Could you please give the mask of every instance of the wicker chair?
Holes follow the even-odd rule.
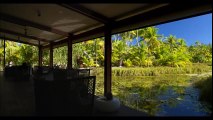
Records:
[[[87,115],[91,114],[93,109],[94,103],[94,99],[95,87],[96,77],[94,76],[90,76],[86,77],[76,78],[73,80],[66,80],[68,79],[62,80],[57,80],[49,81],[41,79],[34,79],[35,92],[36,104],[36,113],[39,115],[63,116],[78,115]],[[73,86],[70,85],[74,83],[75,85]]]
[[[50,116],[54,116],[69,115],[70,111],[69,112],[70,92],[69,90],[70,88],[69,84],[71,82],[67,80],[62,80],[50,81],[39,79],[35,79],[34,81],[35,95],[36,111],[37,115],[41,116],[45,115]]]
[[[66,80],[67,78],[67,70],[65,69],[53,69],[53,72],[54,80]]]
[[[76,79],[77,90],[75,91],[78,91],[77,97],[79,101],[78,104],[78,106],[76,110],[77,111],[76,114],[85,115],[89,115],[93,112],[95,92],[96,76],[89,76],[85,77],[80,77]]]
[[[78,73],[79,74],[77,69],[67,69],[67,77],[70,79],[78,78],[79,77]]]

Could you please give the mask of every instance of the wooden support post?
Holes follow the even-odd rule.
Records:
[[[112,49],[111,34],[111,27],[106,25],[105,27],[106,27],[104,34],[105,34],[105,53],[104,68],[104,96],[106,96],[106,92],[107,93],[111,92],[111,73],[112,71],[111,68],[112,70],[111,65],[111,57]]]
[[[67,41],[68,46],[68,50],[67,63],[67,67],[68,69],[72,69],[72,39],[69,35],[69,37]]]
[[[49,65],[52,69],[53,67],[53,43],[51,41],[50,46],[50,55],[49,60],[50,58]]]
[[[3,69],[5,69],[6,59],[6,55],[5,57],[6,51],[6,47],[5,49],[6,46],[5,41],[6,43],[5,39],[5,35],[4,37],[4,41],[3,39],[4,47],[4,54],[3,52],[4,56],[3,65]]]
[[[39,58],[38,61],[39,59],[38,63],[40,64],[38,64],[41,68],[42,64],[42,46],[40,45],[38,46],[39,52],[38,50],[39,54]]]

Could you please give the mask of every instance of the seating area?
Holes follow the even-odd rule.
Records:
[[[34,83],[36,114],[41,115],[52,115],[56,116],[67,115],[87,114],[91,112],[92,112],[93,108],[94,101],[95,85],[96,77],[94,76],[90,76],[89,71],[91,70],[87,69],[69,69],[71,70],[65,69],[51,68],[47,70],[46,67],[42,68],[41,66],[37,71],[34,71],[33,81]],[[84,76],[81,75],[84,74]]]
[[[36,78],[38,77],[46,80],[62,80],[76,78],[81,77],[85,77],[90,76],[90,69],[68,69],[52,68],[47,66],[43,66],[41,67],[35,66],[33,70],[33,77]]]
[[[12,81],[23,81],[18,84],[25,84],[31,82],[27,89],[33,89],[34,93],[35,105],[35,115],[44,116],[49,116],[84,115],[89,114],[92,112],[94,104],[95,84],[96,80],[96,76],[90,76],[90,69],[66,69],[52,68],[47,66],[41,67],[34,67],[33,74],[30,74],[31,67],[22,68],[22,66],[15,66],[6,68],[5,69],[4,75],[5,79],[5,83],[10,84],[16,83]],[[25,94],[24,92],[19,94]],[[23,79],[26,80],[25,81],[21,80]]]
[[[25,65],[27,66],[23,65],[19,65],[21,66],[10,66],[12,67],[6,66],[5,68],[4,75],[6,79],[19,81],[24,80],[29,80],[30,78],[30,76],[32,72],[31,73],[32,69],[31,66]],[[16,79],[13,79],[14,78]]]
[[[75,61],[73,52],[80,54],[79,51],[74,49],[74,44],[104,37],[104,47],[95,47],[96,53],[99,49],[103,50],[104,56],[101,55],[101,61],[96,60],[96,64],[99,63],[104,67],[104,88],[104,92],[103,96],[106,96],[106,93],[112,92],[112,40],[112,36],[123,32],[161,24],[208,13],[212,12],[212,7],[210,3],[203,4],[197,3],[188,5],[184,3],[177,4],[165,3],[154,4],[152,3],[143,3],[125,4],[121,3],[117,4],[104,4],[100,3],[90,4],[85,3],[71,4],[62,3],[34,4],[7,4],[0,4],[0,30],[1,32],[0,37],[2,41],[1,45],[3,48],[1,61],[3,62],[4,76],[0,82],[2,87],[0,91],[1,95],[0,98],[1,108],[0,114],[8,116],[13,115],[73,115],[90,113],[93,110],[96,76],[90,76],[90,69],[73,69],[73,62]],[[7,40],[29,45],[34,46],[38,49],[37,67],[32,68],[29,66],[20,66],[6,67],[8,52],[6,42]],[[54,49],[64,46],[68,47],[67,48],[66,58],[65,55],[61,56],[62,60],[66,60],[67,69],[54,68]],[[127,113],[137,113],[137,115],[144,115],[135,110],[130,110],[129,108],[121,106],[123,112],[119,110],[117,114],[110,114],[113,115],[130,115]],[[48,56],[47,60],[44,59],[45,51],[48,50]],[[95,54],[95,59],[100,56]],[[35,102],[35,113],[33,106]],[[79,47],[78,49],[82,49],[84,52],[84,49]],[[79,67],[85,67],[80,64]],[[86,56],[89,60],[89,55]],[[15,81],[22,81],[20,82],[13,82]]]
[[[102,112],[96,109],[96,100],[100,97],[93,95],[89,94],[87,99],[84,98],[83,90],[79,93],[75,92],[77,85],[74,85],[66,79],[64,83],[59,81],[53,82],[46,80],[41,80],[36,82],[31,79],[28,81],[15,82],[13,81],[4,79],[3,72],[0,72],[0,105],[1,107],[0,112],[0,116],[83,116],[140,116],[148,116],[144,113],[125,106],[121,104],[120,108],[117,112],[109,113]],[[76,79],[74,80],[79,80],[79,83],[75,82],[78,84],[84,81],[84,83],[91,82],[88,84],[95,84],[94,81],[95,78],[93,76],[89,77]],[[88,89],[88,93],[91,93],[91,91],[96,91],[90,86]],[[78,95],[83,97],[73,97],[73,95]],[[70,89],[70,94],[67,90]],[[55,84],[59,84],[58,86]],[[69,84],[67,84],[70,83],[70,87]],[[55,90],[53,91],[50,90]]]

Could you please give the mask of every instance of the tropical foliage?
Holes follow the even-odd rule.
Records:
[[[119,97],[122,103],[138,109],[140,109],[153,115],[158,111],[158,106],[166,101],[157,100],[157,94],[161,94],[172,86],[176,93],[181,96],[184,94],[185,88],[189,86],[189,80],[185,75],[183,78],[173,77],[169,78],[166,74],[190,74],[207,72],[212,71],[212,44],[205,45],[197,41],[193,45],[187,46],[186,41],[173,35],[165,36],[158,34],[158,29],[155,27],[149,27],[145,28],[112,35],[112,90],[114,95]],[[104,81],[103,77],[104,55],[104,37],[73,44],[72,57],[72,62],[73,68],[79,67],[77,64],[77,59],[81,56],[85,68],[86,67],[97,67],[91,71],[97,76],[96,91],[96,95],[103,95],[104,88],[103,85]],[[6,65],[19,65],[26,62],[33,66],[38,64],[38,48],[34,46],[31,46],[14,42],[6,41],[6,47],[5,51],[6,55]],[[53,64],[66,69],[67,61],[67,45],[62,47],[54,48],[53,53]],[[202,100],[208,97],[209,90],[212,90],[212,78],[208,78],[208,80],[196,83],[196,87],[201,89],[201,95],[200,99]],[[127,95],[132,93],[130,92],[139,92],[141,101],[136,104],[125,103],[128,98]],[[50,50],[48,49],[44,49],[42,54],[43,66],[48,66],[50,62],[49,60]],[[3,40],[0,40],[0,67],[2,70],[4,54]],[[174,105],[178,102],[170,102],[175,100],[180,101],[182,97],[175,97],[171,100],[167,100],[168,104]],[[210,86],[204,87],[206,84]],[[212,101],[212,99],[208,99],[208,101]],[[164,77],[160,76],[162,73]],[[137,79],[133,77],[139,77]]]
[[[193,63],[212,63],[212,44],[206,45],[202,44],[198,41],[193,45],[187,47],[185,40],[181,38],[177,38],[173,35],[169,35],[168,38],[158,34],[158,29],[155,27],[147,27],[147,28],[136,30],[126,32],[118,34],[112,36],[112,67],[142,67],[161,66],[180,67],[184,67],[192,64]],[[87,67],[99,66],[103,66],[104,56],[104,38],[99,38],[94,40],[90,40],[82,43],[75,43],[73,49],[78,49],[78,53],[73,52],[73,57],[76,57],[76,55],[80,55],[84,57],[83,61]],[[81,48],[79,49],[79,45]]]
[[[30,64],[33,65],[37,65],[38,63],[38,58],[37,47],[24,44],[22,44],[14,42],[6,41],[5,44],[5,57],[6,61],[5,65],[7,65],[7,66],[12,64],[13,65],[20,65],[25,62]],[[2,69],[4,53],[3,42],[3,40],[1,40],[0,47],[0,60],[1,66],[0,68]]]
[[[166,37],[162,35],[158,34],[158,28],[154,27],[149,27],[145,28],[112,35],[112,67],[144,67],[159,66],[182,67],[187,66],[193,63],[212,63],[212,44],[205,45],[197,41],[193,45],[187,46],[185,40],[181,38],[176,38],[173,34]],[[72,63],[74,68],[77,67],[76,61],[78,57],[82,57],[84,66],[87,67],[93,67],[97,66],[102,67],[104,66],[104,37],[90,40],[84,42],[73,44]],[[6,41],[6,66],[11,62],[16,65],[16,64],[20,64],[25,61],[34,65],[38,64],[38,51],[37,47],[13,42]],[[53,60],[54,64],[65,68],[67,63],[67,46],[55,48],[53,57],[54,56]],[[45,49],[43,52],[43,65],[49,65],[49,49]],[[0,53],[1,61],[1,65],[3,62],[3,42],[1,39]]]

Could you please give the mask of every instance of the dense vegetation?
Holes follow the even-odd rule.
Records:
[[[207,76],[209,77],[202,78],[198,80],[194,83],[195,87],[199,88],[201,92],[200,91],[200,95],[199,99],[202,101],[205,101],[209,103],[211,106],[210,110],[211,109],[212,111],[212,76]]]
[[[184,96],[185,89],[191,85],[189,81],[193,79],[181,74],[198,74],[212,71],[212,44],[205,45],[197,41],[192,45],[187,46],[185,40],[181,38],[177,38],[173,35],[166,36],[160,35],[159,36],[157,27],[149,27],[118,34],[112,36],[112,89],[113,95],[119,97],[122,103],[149,113],[153,115],[158,111],[158,106],[165,102],[157,99],[157,96],[163,94],[172,87],[173,91],[180,96]],[[96,88],[96,95],[103,95],[104,51],[104,38],[98,38],[93,40],[89,40],[84,42],[73,44],[72,63],[74,68],[78,68],[77,62],[77,58],[81,57],[83,62],[84,67],[92,67],[92,74],[97,76]],[[12,65],[19,65],[24,62],[28,62],[33,66],[38,64],[38,47],[7,41],[6,42],[6,65],[10,65],[12,61]],[[67,46],[65,46],[53,49],[53,64],[66,69],[67,61]],[[201,95],[200,100],[208,101],[212,101],[212,98],[208,95],[212,95],[212,81],[210,77],[208,80],[197,80],[196,85],[201,91]],[[135,92],[140,95],[140,101],[136,104],[125,103],[128,95]],[[43,65],[49,65],[49,49],[45,49],[43,52]],[[0,40],[0,67],[2,70],[3,62],[3,40]],[[174,105],[184,98],[181,97],[175,97],[170,100],[167,100],[168,104]],[[210,92],[211,94],[205,94]],[[205,99],[210,97],[211,99]]]
[[[192,65],[184,67],[150,67],[144,67],[146,68],[140,67],[133,67],[129,68],[123,67],[113,67],[112,70],[112,76],[158,76],[164,74],[199,74],[208,72],[212,71],[212,66],[206,65],[208,64],[200,63],[193,63]],[[99,68],[94,68],[92,69],[95,75],[99,76],[103,76],[104,70],[103,68],[97,67]]]
[[[27,62],[32,64],[33,65],[37,65],[38,63],[38,54],[37,50],[38,51],[37,47],[24,44],[22,44],[14,42],[6,41],[5,43],[6,49],[5,53],[6,55],[5,60],[6,58],[6,63],[4,64],[9,65],[11,64],[16,65],[20,65],[24,62]],[[0,68],[2,69],[3,65],[4,51],[3,40],[1,40],[0,43],[0,64],[1,64]]]
[[[126,32],[114,35],[112,35],[112,66],[139,67],[161,66],[182,67],[189,65],[192,63],[207,63],[211,64],[212,60],[212,44],[205,45],[197,41],[192,46],[187,46],[185,40],[181,38],[177,38],[173,35],[165,37],[159,34],[158,33],[158,29],[155,27],[149,27],[141,29]],[[96,38],[98,39],[91,40],[84,42],[73,44],[73,67],[77,67],[76,60],[78,57],[82,57],[83,61],[85,67],[102,66],[104,65],[104,38]],[[33,47],[28,45],[23,44],[19,44],[12,42],[6,41],[6,66],[12,61],[16,65],[21,63],[25,61],[30,63],[35,66],[38,62],[38,51],[37,47]],[[62,47],[54,49],[54,64],[62,67],[66,67],[67,61],[67,46]],[[45,50],[43,53],[43,65],[49,65],[49,50]],[[0,51],[1,65],[3,60],[3,42],[1,39],[0,47]]]

